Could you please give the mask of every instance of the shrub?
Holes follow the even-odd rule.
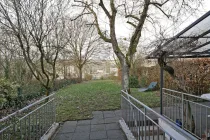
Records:
[[[130,76],[129,79],[129,84],[130,88],[138,88],[139,86],[139,84],[137,76]]]
[[[115,76],[115,72],[113,72],[109,74],[107,78],[107,79],[112,80],[117,80],[118,78],[119,77]]]
[[[34,80],[27,84],[20,86],[14,83],[10,83],[10,82],[3,79],[0,79],[0,114],[4,116],[11,113],[19,108],[21,108],[42,97],[46,92],[46,90],[39,82]],[[53,90],[57,90],[65,86],[72,84],[78,83],[79,80],[77,79],[63,79],[61,80],[56,80],[55,82],[55,86]],[[4,109],[8,110],[9,111],[4,111]]]
[[[85,75],[84,80],[87,81],[92,80],[93,76],[91,74],[85,73]]]
[[[59,80],[56,80],[55,83],[53,91],[54,90],[55,91],[63,87],[67,86],[71,84],[75,84],[79,82],[79,79],[63,79]]]
[[[101,75],[100,80],[104,80],[104,77],[102,76]]]
[[[146,86],[147,78],[146,76],[141,76],[140,79],[140,86],[145,87]]]
[[[4,107],[5,106],[10,106],[14,104],[15,104],[14,100],[17,96],[17,89],[18,85],[14,83],[9,82],[9,81],[4,79],[0,79],[0,108]]]

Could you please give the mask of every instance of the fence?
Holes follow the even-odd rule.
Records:
[[[55,121],[55,113],[56,115],[55,108],[55,93],[43,98],[42,99],[35,102],[5,117],[0,120],[0,140],[17,140],[21,139],[34,140],[38,140],[51,126]]]
[[[133,97],[126,92],[125,91],[121,91],[121,106],[123,114],[123,118],[131,132],[137,140],[153,140],[157,139],[159,140],[164,139],[162,140],[168,139],[179,140],[184,138],[187,139],[192,140],[196,139],[195,137],[188,133],[172,122],[156,112]],[[163,124],[168,124],[164,126],[170,126],[173,130],[169,132],[166,127],[164,129],[163,126],[159,124],[162,120]],[[176,135],[178,134],[179,136]]]
[[[200,139],[208,139],[210,135],[210,119],[209,121],[210,113],[210,104],[209,100],[193,95],[186,93],[180,92],[173,90],[163,88],[163,115],[180,126],[183,129]]]

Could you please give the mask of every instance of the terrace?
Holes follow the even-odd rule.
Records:
[[[85,130],[87,136],[78,135],[77,139],[105,139],[109,138],[122,139],[134,139],[142,140],[151,139],[172,139],[176,140],[188,139],[192,140],[201,139],[208,139],[209,135],[210,123],[209,117],[210,111],[210,100],[201,98],[190,93],[186,93],[169,89],[163,88],[163,74],[164,76],[163,68],[161,68],[160,77],[161,75],[160,88],[160,108],[152,109],[129,94],[125,91],[121,91],[121,111],[101,112],[92,112],[95,119],[87,121],[74,121],[68,122],[61,127],[54,138],[55,139],[74,139],[74,135],[76,131],[82,134]],[[51,94],[51,95],[40,100],[6,117],[0,120],[1,124],[0,139],[46,139],[45,136],[50,134],[52,130],[58,127],[55,117],[56,116],[55,105],[55,94]],[[148,59],[157,59],[162,55],[165,59],[174,58],[197,58],[210,57],[210,29],[209,25],[210,21],[210,11],[204,15],[174,37],[162,42],[148,57]],[[98,123],[97,129],[102,129],[103,133],[92,131]],[[72,131],[68,133],[68,136],[61,131]],[[112,130],[110,126],[116,127]],[[120,125],[122,129],[118,126],[118,121]],[[114,135],[113,132],[117,132]]]

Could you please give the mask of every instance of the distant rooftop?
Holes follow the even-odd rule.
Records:
[[[172,58],[195,58],[210,57],[210,11],[207,12],[207,13],[202,16],[194,22],[179,33],[173,37],[165,40],[159,41],[162,42],[158,44],[156,48],[151,54],[146,57],[149,59],[154,59],[160,57],[164,52],[165,57]]]

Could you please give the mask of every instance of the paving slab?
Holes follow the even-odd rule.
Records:
[[[77,125],[77,121],[68,121],[64,123],[67,125],[70,126],[76,126]]]
[[[126,140],[126,138],[124,134],[119,125],[119,120],[121,116],[121,111],[119,110],[115,110],[117,111],[95,111],[91,114],[93,114],[93,119],[91,120],[68,121],[61,125],[60,127],[53,139],[54,140]]]
[[[120,120],[119,119],[118,117],[113,117],[115,118],[106,118],[104,119],[105,123],[116,123]]]
[[[117,123],[108,123],[110,124],[105,124],[106,128],[106,130],[119,130],[120,128],[119,124]]]
[[[110,139],[95,139],[98,140],[127,140],[123,138],[118,138],[114,139],[110,138],[112,139],[108,138]]]
[[[102,114],[95,114],[94,116],[93,114],[93,119],[103,119],[104,117],[104,115]]]
[[[106,128],[105,124],[98,124],[96,125],[91,125],[91,131],[105,131],[106,129]]]
[[[90,125],[83,125],[81,126],[77,126],[75,132],[90,132]]]
[[[80,132],[78,133],[74,133],[72,140],[90,140],[90,133],[88,132],[81,132],[83,133]]]
[[[59,133],[61,134],[57,134],[54,139],[57,140],[69,140],[73,138],[74,133]]]
[[[114,111],[116,116],[121,117],[122,117],[122,110],[118,110]]]
[[[75,131],[77,122],[75,121],[68,121],[64,123],[58,131],[58,133],[71,133]]]
[[[103,112],[104,118],[111,118],[116,116],[114,111],[105,111]]]
[[[82,120],[78,121],[77,125],[89,125],[91,121],[92,120]]]
[[[90,140],[102,139],[109,138],[107,136],[107,132],[105,131],[93,131],[95,132],[91,132],[90,135]]]
[[[97,118],[98,119],[93,119],[91,120],[91,124],[104,124],[105,120],[100,118],[99,119]]]
[[[124,133],[120,130],[108,130],[107,132],[108,138],[112,138],[113,140],[113,138],[116,139],[121,139],[125,138]]]

